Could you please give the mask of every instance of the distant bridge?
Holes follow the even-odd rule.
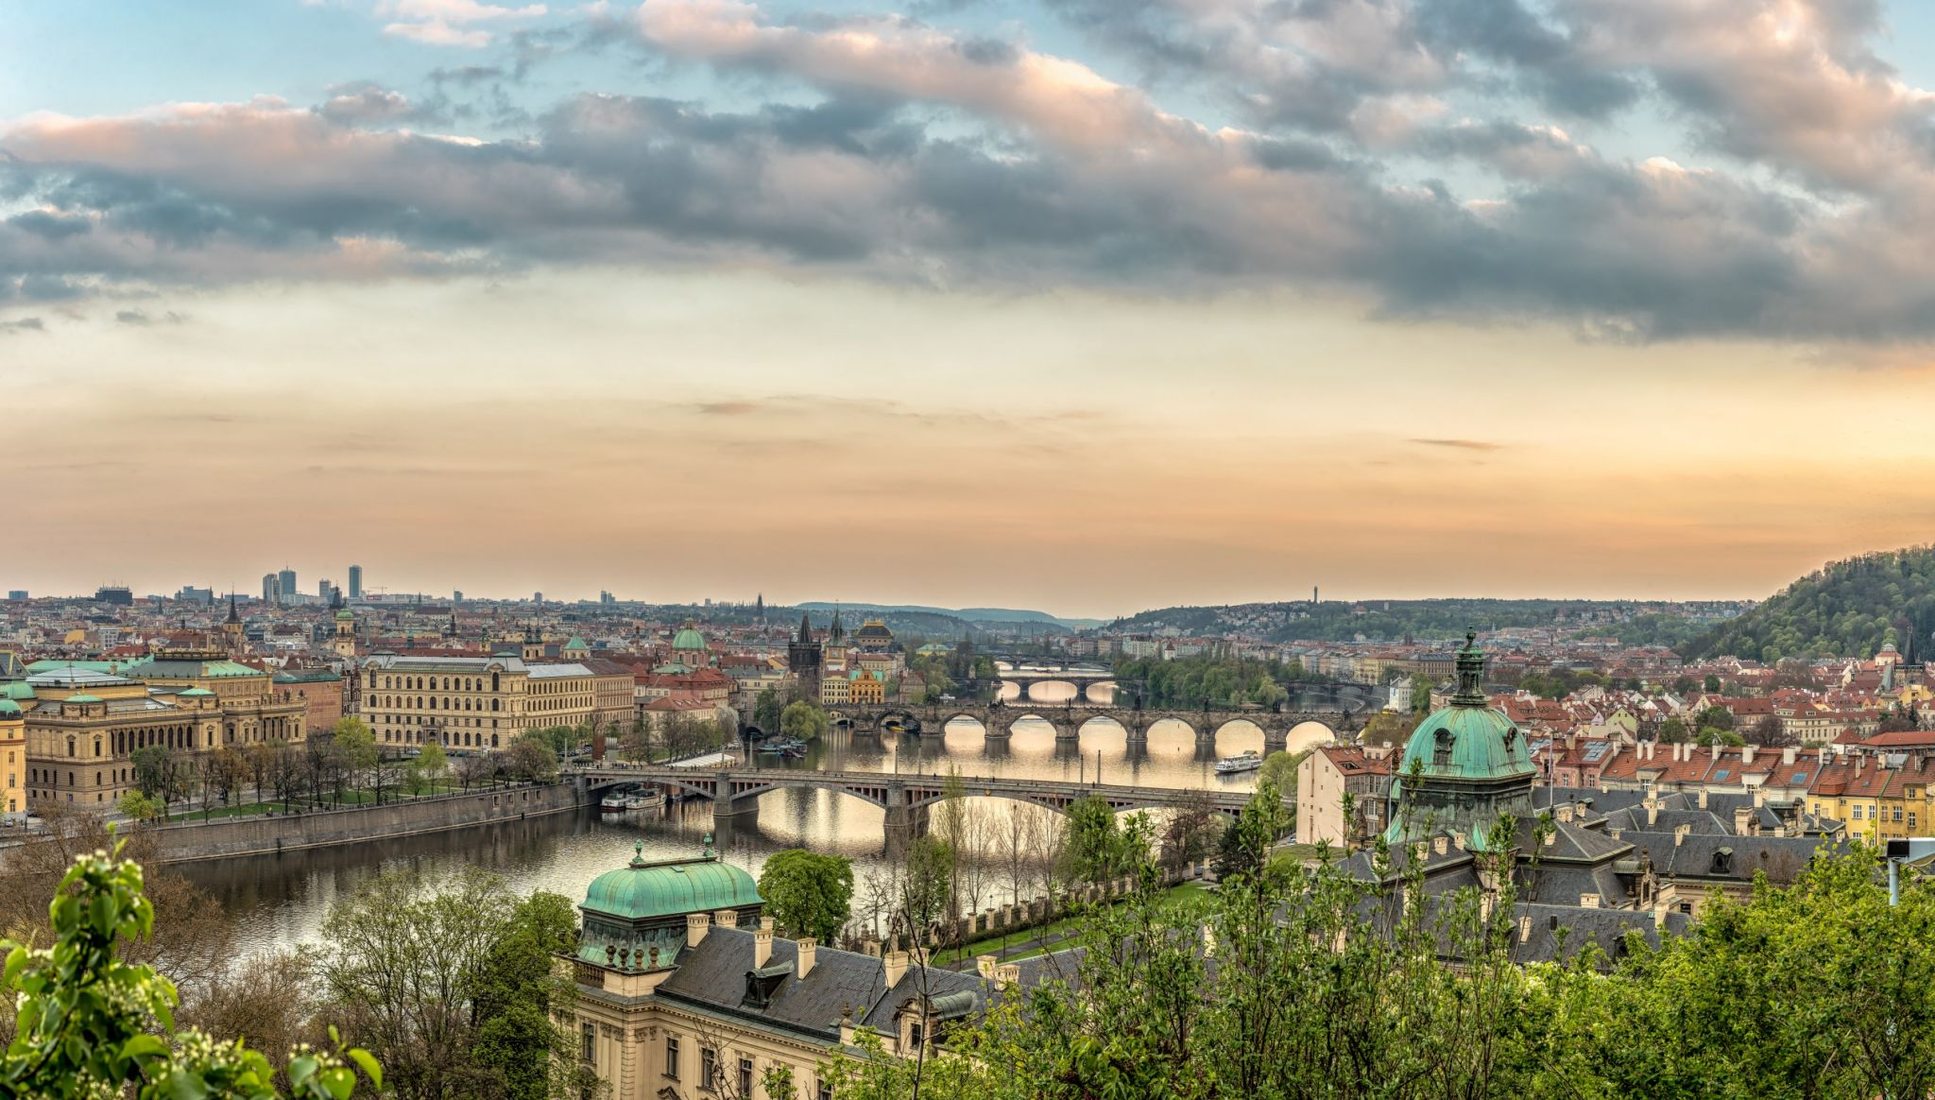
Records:
[[[929,809],[944,798],[948,776],[796,769],[715,769],[657,765],[599,765],[568,770],[591,798],[601,788],[617,784],[651,783],[713,800],[715,822],[724,828],[750,823],[757,815],[757,798],[780,787],[831,790],[886,809],[886,835],[890,848],[925,833]],[[1247,790],[1183,789],[1011,778],[963,776],[958,779],[966,796],[1014,799],[1065,813],[1073,802],[1092,797],[1102,798],[1113,810],[1172,808],[1205,799],[1217,812],[1237,814],[1251,797]]]
[[[1117,687],[1113,671],[1097,667],[1071,666],[1045,666],[1032,664],[1026,667],[998,668],[996,675],[997,683],[1013,684],[1017,690],[1016,701],[1024,702],[1034,698],[1034,688],[1051,684],[1069,688],[1077,705],[1087,704],[1091,688],[1100,686]]]
[[[1129,745],[1146,745],[1149,728],[1161,720],[1181,723],[1191,729],[1199,745],[1213,745],[1218,731],[1238,721],[1255,726],[1263,733],[1266,752],[1302,750],[1334,740],[1346,739],[1361,723],[1358,709],[1344,706],[1276,711],[1236,709],[1136,708],[1072,704],[1061,706],[954,703],[933,705],[859,704],[827,706],[830,723],[860,733],[877,733],[917,725],[921,734],[938,735],[951,720],[964,719],[978,723],[991,740],[1011,737],[1013,724],[1025,718],[1035,718],[1053,726],[1058,741],[1077,741],[1086,724],[1102,718],[1113,720],[1126,731]]]

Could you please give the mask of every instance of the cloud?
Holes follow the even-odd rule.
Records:
[[[1490,441],[1455,438],[1409,438],[1407,442],[1424,446],[1486,452],[1500,450],[1505,444]]]
[[[42,333],[46,331],[46,327],[42,319],[38,317],[28,317],[15,320],[5,321],[0,321],[0,335],[13,335],[24,332]]]
[[[171,310],[157,315],[136,309],[116,311],[115,317],[116,323],[140,327],[146,327],[159,324],[172,325],[186,323],[187,317]]]
[[[1694,88],[1673,26],[1718,50],[1717,17],[1650,0],[1609,11],[1582,0],[1551,3],[1537,19],[1511,0],[1266,5],[1228,0],[1140,0],[1109,11],[1064,5],[1119,41],[1135,36],[1175,74],[1262,72],[1348,93],[1335,102],[1274,103],[1261,83],[1246,126],[1212,125],[1164,108],[1152,92],[1016,41],[957,34],[896,16],[782,19],[732,0],[654,0],[607,28],[653,58],[760,77],[775,101],[734,109],[648,96],[580,94],[551,105],[518,137],[486,140],[396,128],[431,109],[374,84],[341,85],[314,109],[275,101],[177,105],[116,117],[29,116],[0,131],[0,193],[26,212],[0,222],[0,303],[280,279],[370,279],[509,271],[538,265],[783,266],[928,286],[1034,291],[1066,286],[1187,294],[1286,286],[1367,294],[1381,316],[1493,321],[1558,320],[1590,339],[1639,341],[1715,336],[1868,343],[1935,339],[1935,224],[1919,215],[1935,192],[1927,154],[1903,146],[1919,102],[1864,51],[1875,24],[1850,0],[1846,11],[1791,0],[1793,44],[1755,0],[1727,57],[1743,86]],[[1546,72],[1631,81],[1673,101],[1733,155],[1765,155],[1768,166],[1609,157],[1554,121],[1454,115],[1439,98],[1499,87],[1546,102]],[[389,16],[462,27],[530,16],[536,9],[426,2],[387,6]],[[1830,100],[1809,122],[1793,99],[1808,89]],[[498,86],[489,66],[436,82]]]
[[[396,19],[382,27],[385,34],[437,46],[479,48],[489,45],[493,39],[492,32],[478,25],[508,20],[527,19],[546,15],[548,9],[542,4],[513,7],[484,3],[474,0],[383,0],[377,6],[377,14]]]

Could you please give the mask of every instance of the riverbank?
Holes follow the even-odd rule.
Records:
[[[483,790],[364,806],[288,814],[272,814],[138,826],[139,832],[155,843],[153,862],[161,864],[190,863],[397,839],[574,811],[584,802],[578,783],[567,782]]]

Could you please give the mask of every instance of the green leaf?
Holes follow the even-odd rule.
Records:
[[[380,1064],[368,1051],[360,1048],[352,1048],[344,1052],[347,1057],[359,1067],[372,1083],[375,1088],[380,1091],[382,1087],[382,1072]],[[332,1027],[332,1033],[336,1030]]]
[[[348,1068],[337,1066],[322,1071],[318,1076],[319,1084],[336,1100],[349,1100],[355,1088],[355,1074]]]
[[[128,1060],[134,1060],[168,1054],[169,1048],[159,1037],[148,1034],[137,1034],[126,1041],[121,1048],[121,1058]]]

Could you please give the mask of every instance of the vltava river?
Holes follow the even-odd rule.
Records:
[[[676,805],[668,812],[600,816],[594,807],[581,812],[388,842],[186,865],[180,871],[216,896],[238,922],[243,950],[314,941],[330,905],[382,870],[403,868],[438,876],[469,864],[499,872],[520,893],[543,888],[580,901],[591,878],[628,862],[638,841],[649,859],[696,854],[711,823],[711,803],[701,800]],[[1112,722],[1097,719],[1085,727],[1078,747],[1057,742],[1045,721],[1019,722],[1008,744],[987,743],[978,724],[957,720],[938,737],[856,736],[836,732],[812,746],[806,758],[787,765],[795,768],[943,773],[952,765],[966,776],[990,775],[1092,782],[1099,767],[1103,783],[1251,789],[1256,775],[1218,776],[1212,768],[1217,757],[1263,748],[1261,731],[1244,723],[1224,728],[1213,748],[1198,749],[1193,733],[1179,724],[1159,723],[1150,730],[1147,747],[1131,756],[1124,731]],[[760,798],[757,827],[733,829],[724,857],[755,874],[772,851],[804,846],[853,858],[857,878],[884,864],[884,810],[857,799],[822,791],[782,788]],[[987,812],[1007,814],[1009,802],[975,799]]]

